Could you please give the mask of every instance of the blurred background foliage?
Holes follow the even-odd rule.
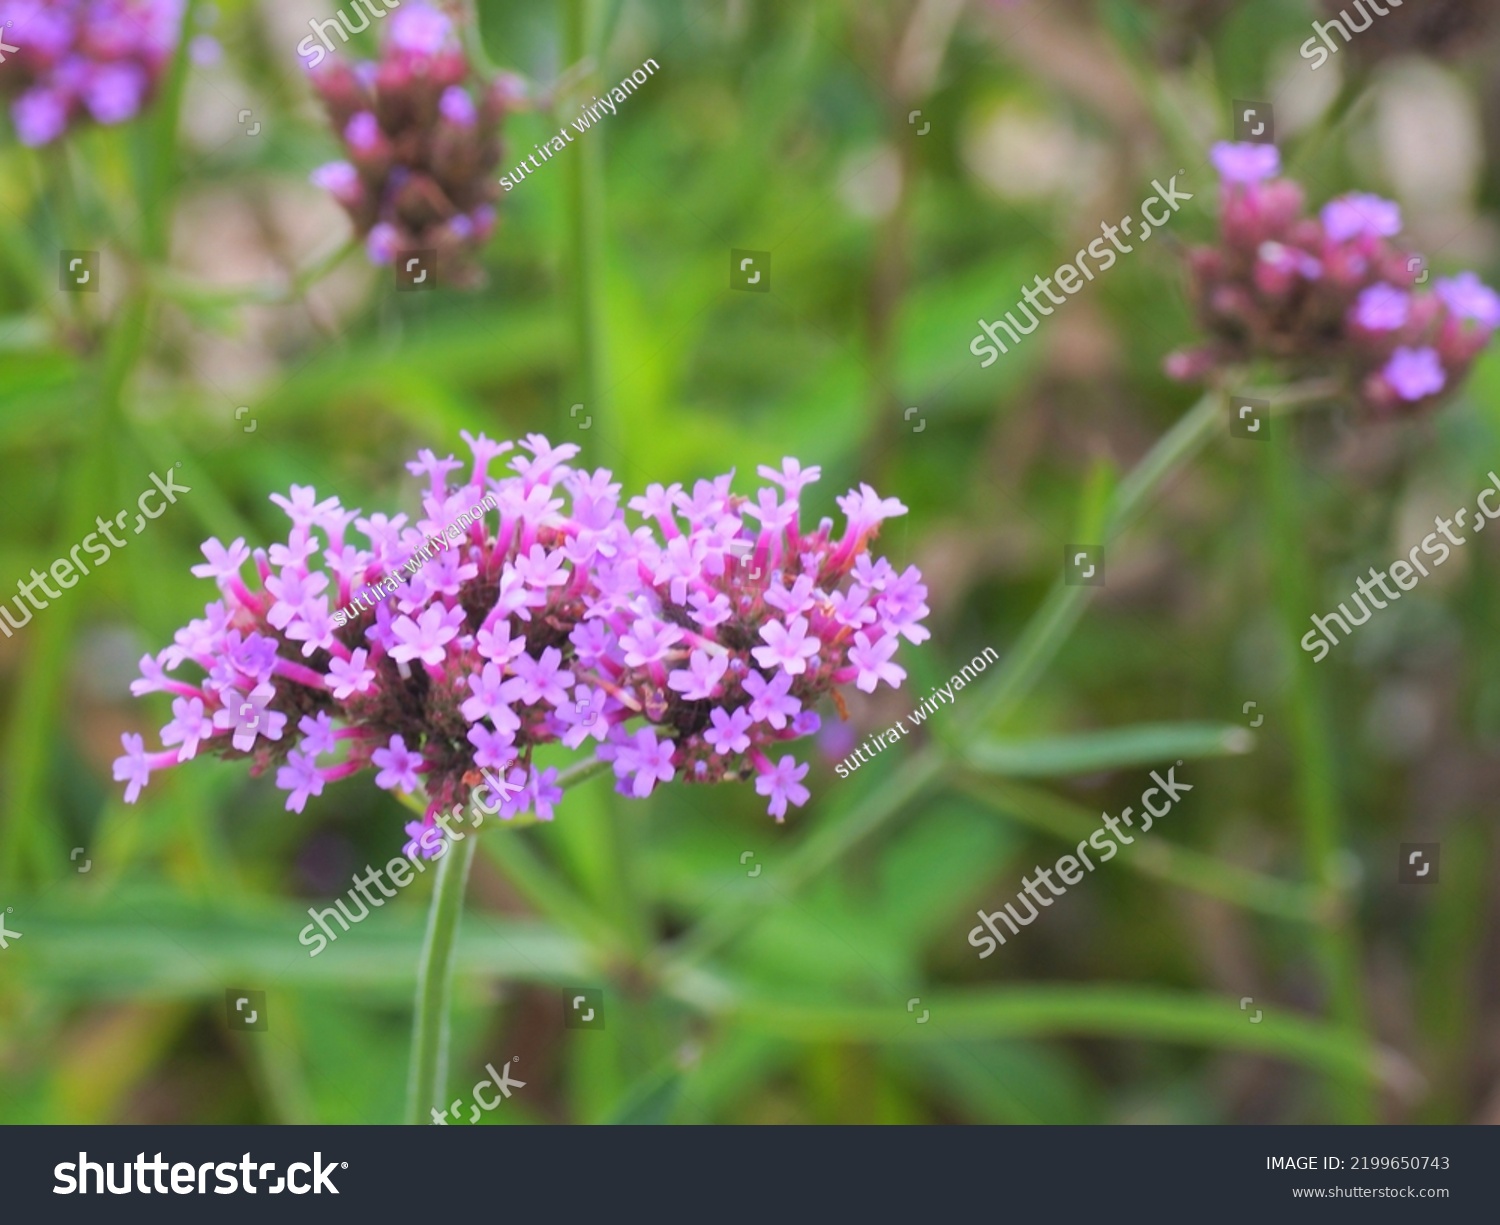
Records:
[[[128,698],[135,662],[198,612],[210,590],[187,572],[208,534],[264,544],[284,530],[267,494],[305,483],[367,510],[414,509],[416,485],[401,466],[417,448],[460,449],[459,429],[573,441],[630,487],[753,468],[792,454],[825,470],[803,509],[814,521],[862,479],[909,505],[880,547],[928,576],[934,638],[903,653],[912,677],[901,695],[851,695],[847,740],[883,728],[988,645],[1001,667],[933,720],[934,744],[902,740],[848,782],[832,773],[847,744],[832,731],[814,752],[811,803],[777,827],[749,788],[670,787],[628,803],[599,779],[570,792],[551,827],[486,831],[462,929],[450,1092],[511,1058],[526,1086],[483,1122],[1184,1122],[1374,1120],[1500,1122],[1494,814],[1500,721],[1494,538],[1482,537],[1310,675],[1289,627],[1343,599],[1358,572],[1406,552],[1431,516],[1469,503],[1499,460],[1500,364],[1486,357],[1467,393],[1432,420],[1372,426],[1326,406],[1287,421],[1271,447],[1240,445],[1220,426],[1108,553],[1108,585],[1027,671],[1016,644],[1056,591],[1063,547],[1099,531],[1114,485],[1190,407],[1194,394],[1163,379],[1160,359],[1193,336],[1180,287],[1178,244],[1210,235],[1216,189],[1205,156],[1239,98],[1273,100],[1282,151],[1315,202],[1354,188],[1394,195],[1435,269],[1496,275],[1500,83],[1486,4],[1406,5],[1314,72],[1296,51],[1328,11],[1309,1],[988,0],[578,0],[479,4],[484,53],[546,95],[584,46],[598,48],[597,82],[612,83],[652,56],[663,69],[614,115],[505,197],[482,291],[403,294],[345,246],[347,222],[306,176],[335,153],[294,51],[327,0],[194,0],[186,22],[199,51],[144,119],[35,152],[0,134],[0,578],[44,568],[175,461],[192,493],[0,648],[0,901],[17,939],[0,956],[0,1122],[391,1122],[400,1117],[426,880],[310,960],[296,933],[365,866],[399,854],[403,810],[362,778],[334,786],[294,816],[267,780],[210,760],[162,775],[127,809],[109,775],[121,731],[155,732],[167,702]],[[964,934],[1105,811],[1136,801],[1148,770],[1185,756],[1193,791],[1162,827],[984,962]],[[967,350],[979,318],[991,318],[1181,167],[1194,198],[1163,235],[1096,281],[988,371]],[[1397,886],[1398,844],[1442,842],[1439,887]],[[223,995],[230,986],[267,991],[269,1032],[229,1033]],[[58,292],[61,249],[102,252],[101,293]],[[729,248],[770,251],[770,294],[729,291]],[[566,988],[604,989],[605,1030],[564,1028]],[[506,166],[573,111],[509,120]]]

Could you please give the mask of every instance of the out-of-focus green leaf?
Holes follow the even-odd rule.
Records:
[[[1173,761],[1243,754],[1253,748],[1254,736],[1246,729],[1232,725],[1201,723],[1141,724],[1128,727],[1027,740],[984,739],[972,745],[967,754],[970,763],[979,770],[1008,777],[1045,777],[1083,774],[1131,766],[1144,766]]]

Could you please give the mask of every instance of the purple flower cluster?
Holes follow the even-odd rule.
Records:
[[[127,733],[113,771],[133,803],[154,772],[206,752],[251,759],[253,774],[274,767],[289,810],[300,811],[326,784],[373,766],[377,787],[428,796],[425,821],[407,826],[418,847],[434,845],[424,833],[493,771],[509,785],[499,812],[550,820],[560,794],[556,769],[533,765],[534,747],[556,741],[611,763],[620,793],[644,798],[662,781],[753,780],[775,818],[807,800],[806,766],[776,749],[819,728],[816,701],[848,682],[867,692],[906,677],[893,658],[900,639],[923,642],[926,588],[914,566],[901,573],[867,549],[883,520],[906,510],[865,485],[838,500],[848,524],[838,536],[829,518],[805,534],[799,526],[800,492],[820,474],[788,458],[752,500],[730,493],[732,473],[684,489],[654,485],[628,503],[648,521],[631,530],[609,471],[575,469],[567,463],[579,449],[530,434],[504,476],[490,475],[492,462],[515,447],[464,433],[474,460],[462,485],[448,479],[466,464],[424,450],[408,469],[428,480],[419,521],[349,510],[303,486],[271,498],[292,520],[288,538],[265,551],[209,539],[193,574],[215,580],[221,594],[159,654],[144,656],[132,693],[170,692],[174,717],[160,732],[164,751],[147,753],[141,735]],[[342,624],[329,613],[357,591],[405,569],[405,581]],[[171,675],[189,660],[206,674],[196,682]],[[449,548],[425,549],[434,533],[450,537]],[[406,566],[422,550],[430,560]]]
[[[135,117],[150,99],[177,44],[185,0],[0,0],[0,35],[18,50],[9,56],[0,77],[0,91],[13,96],[10,113],[20,142],[29,146],[44,146],[64,134],[70,124],[85,116],[103,124],[117,124]]]
[[[1317,217],[1306,216],[1301,186],[1277,176],[1281,165],[1274,145],[1222,143],[1211,152],[1221,178],[1221,241],[1216,247],[1195,249],[1189,257],[1193,296],[1203,327],[1215,338],[1206,347],[1169,356],[1166,371],[1176,379],[1200,380],[1223,366],[1262,358],[1320,371],[1334,363],[1362,405],[1380,416],[1426,409],[1457,390],[1500,322],[1500,297],[1470,272],[1435,283],[1431,292],[1417,287],[1427,279],[1422,258],[1392,245],[1402,226],[1399,206],[1371,194],[1353,193],[1328,202]]]
[[[476,275],[471,253],[493,232],[499,184],[494,172],[503,151],[495,131],[506,114],[525,94],[516,78],[502,75],[486,87],[477,81],[449,17],[435,8],[410,0],[386,21],[381,60],[351,65],[336,56],[312,74],[312,81],[346,153],[346,159],[320,166],[311,181],[328,191],[348,213],[374,264],[391,264],[400,251],[436,250],[439,278],[448,283],[472,283]]]

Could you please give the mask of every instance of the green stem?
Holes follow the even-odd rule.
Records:
[[[1367,1032],[1359,948],[1350,924],[1345,879],[1340,863],[1343,835],[1338,786],[1324,700],[1313,663],[1297,644],[1311,607],[1304,517],[1298,499],[1290,430],[1280,430],[1267,439],[1267,486],[1272,519],[1272,563],[1277,600],[1291,656],[1291,726],[1297,747],[1297,794],[1304,854],[1309,878],[1330,900],[1331,918],[1314,932],[1313,946],[1330,988],[1330,1012],[1344,1028],[1363,1034]],[[1375,1102],[1367,1086],[1338,1079],[1330,1087],[1342,1123],[1375,1122]]]
[[[1068,586],[1059,578],[1010,651],[995,680],[980,691],[977,701],[970,704],[962,726],[969,729],[988,720],[1001,720],[1041,676],[1079,619],[1095,589],[1084,585]],[[1139,516],[1154,491],[1170,473],[1200,450],[1221,420],[1222,392],[1210,391],[1174,425],[1118,485],[1105,525],[1103,545],[1119,534]]]
[[[449,841],[438,870],[419,962],[406,1113],[407,1123],[424,1123],[428,1110],[445,1105],[449,1019],[459,926],[467,881],[479,838],[465,834],[460,841]],[[609,762],[585,760],[560,773],[556,784],[565,790],[609,768]],[[559,904],[576,917],[587,910],[549,875],[543,892],[550,903]],[[414,811],[425,813],[427,805],[416,797],[402,795],[397,798]]]
[[[619,468],[621,433],[605,399],[607,350],[604,321],[603,251],[604,247],[604,178],[602,132],[591,134],[572,149],[567,164],[566,192],[572,279],[571,307],[578,365],[575,386],[595,431],[591,439],[600,462]],[[577,92],[586,98],[597,86],[597,49],[594,44],[598,27],[597,0],[568,0],[565,10],[565,63],[589,65],[576,82]]]
[[[82,607],[78,599],[63,601],[36,622],[27,648],[14,708],[27,714],[12,721],[3,751],[4,770],[0,772],[0,806],[7,816],[0,824],[0,879],[15,879],[28,865],[40,880],[52,876],[61,861],[57,831],[63,826],[55,810],[56,789],[48,785],[64,685],[67,655]],[[67,476],[59,540],[51,554],[61,555],[90,532],[99,513],[110,508],[100,505],[101,494],[112,488],[111,460],[118,455],[127,382],[144,349],[150,306],[143,293],[130,293],[110,332],[96,387],[96,406],[87,444],[72,460]]]
[[[428,1110],[444,1104],[440,1100],[446,1090],[449,1019],[457,935],[466,884],[478,839],[466,838],[456,846],[451,841],[440,863],[419,965],[406,1117],[408,1124],[422,1123]]]
[[[1083,1035],[1107,1038],[1135,1038],[1258,1053],[1303,1064],[1345,1084],[1368,1087],[1382,1083],[1398,1091],[1421,1080],[1406,1058],[1366,1036],[1289,1010],[1267,1010],[1263,1024],[1248,1024],[1232,998],[1114,985],[1063,985],[1030,987],[984,988],[922,997],[935,1025],[918,1028],[903,1015],[899,1004],[829,1004],[783,1000],[750,994],[703,1000],[698,1005],[748,1030],[803,1043],[819,1041],[913,1043]]]
[[[1329,918],[1320,892],[1305,885],[1283,881],[1166,841],[1144,842],[1120,860],[1128,869],[1265,915],[1306,923],[1319,923]],[[960,789],[1015,820],[1070,844],[1083,843],[1098,826],[1097,817],[1078,805],[1037,787],[964,775],[957,781]]]

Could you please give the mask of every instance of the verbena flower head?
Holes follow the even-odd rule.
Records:
[[[476,277],[473,253],[493,232],[501,147],[496,131],[501,119],[524,95],[516,77],[503,76],[486,86],[475,76],[448,15],[416,0],[408,0],[381,26],[384,37],[380,61],[351,64],[335,54],[310,77],[347,157],[324,165],[312,173],[313,183],[329,191],[346,210],[373,264],[390,264],[401,251],[436,250],[439,278],[448,283],[472,283]]]
[[[220,596],[155,656],[144,656],[132,693],[172,693],[174,718],[160,732],[164,750],[148,754],[141,735],[127,734],[113,771],[133,803],[154,772],[207,752],[251,759],[253,774],[272,769],[294,812],[331,783],[369,767],[379,788],[427,796],[425,820],[408,825],[409,847],[433,855],[437,814],[467,803],[486,773],[506,784],[500,815],[551,819],[559,795],[556,770],[532,763],[539,744],[586,748],[612,764],[621,792],[643,798],[660,782],[753,779],[776,819],[807,800],[806,766],[773,751],[818,729],[813,704],[840,684],[898,686],[905,673],[892,659],[899,639],[925,640],[926,591],[914,567],[900,573],[867,550],[882,520],[906,509],[865,486],[839,500],[848,523],[837,537],[828,519],[807,535],[799,529],[799,491],[819,474],[787,459],[753,501],[729,493],[730,475],[697,484],[693,495],[655,485],[630,503],[654,525],[630,531],[610,473],[570,467],[578,448],[529,435],[504,476],[489,470],[514,445],[466,435],[472,463],[423,451],[408,468],[428,481],[419,520],[352,511],[304,486],[271,498],[292,521],[287,539],[265,551],[210,538],[193,573],[216,581]],[[188,662],[205,675],[194,679],[173,675]]]
[[[186,0],[0,0],[0,36],[19,50],[8,54],[0,76],[0,92],[12,97],[10,113],[20,143],[31,146],[47,145],[64,134],[72,124],[88,119],[104,124],[117,124],[135,117],[150,100],[177,45]]]
[[[1397,204],[1366,193],[1352,193],[1328,202],[1315,218],[1307,215],[1302,187],[1279,176],[1279,157],[1273,145],[1223,143],[1214,147],[1211,157],[1221,177],[1219,244],[1189,253],[1191,292],[1202,326],[1214,337],[1206,347],[1170,356],[1166,370],[1177,379],[1202,379],[1225,367],[1257,359],[1284,363],[1294,373],[1337,371],[1361,405],[1379,415],[1420,411],[1455,393],[1500,322],[1500,298],[1471,272],[1422,287],[1424,260],[1393,244],[1402,226]]]

